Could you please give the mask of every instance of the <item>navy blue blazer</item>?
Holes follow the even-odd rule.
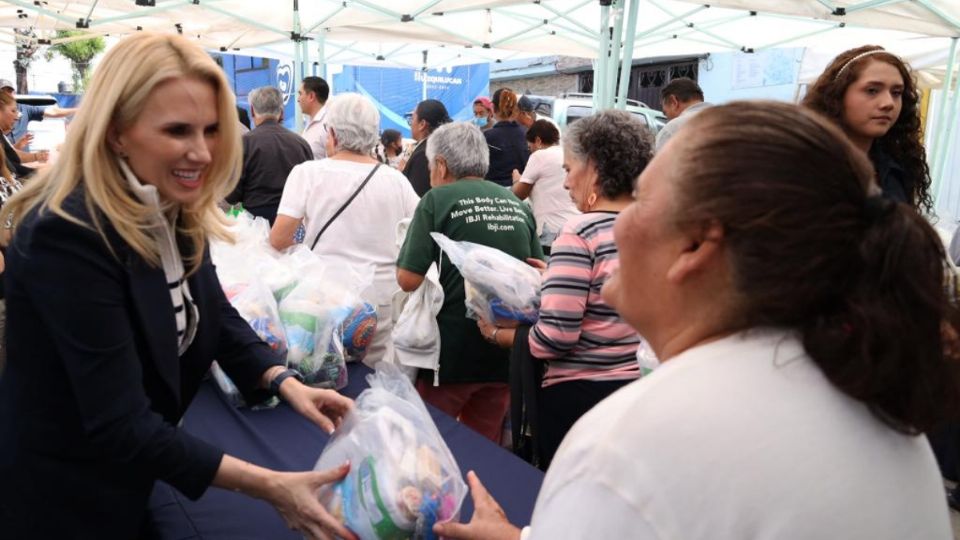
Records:
[[[222,451],[176,428],[214,358],[253,403],[267,395],[257,387],[264,371],[282,363],[226,301],[207,251],[201,267],[187,279],[200,316],[195,339],[183,356],[178,356],[177,330],[171,298],[162,268],[151,267],[126,244],[104,218],[108,244],[96,231],[49,213],[32,212],[17,229],[6,258],[7,364],[0,378],[0,536],[12,538],[135,538],[142,526],[148,497],[156,479],[164,480],[191,498],[198,498],[212,482],[223,455]],[[80,188],[65,201],[64,210],[84,223],[91,223]]]

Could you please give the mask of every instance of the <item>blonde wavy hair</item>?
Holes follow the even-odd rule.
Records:
[[[0,209],[0,223],[10,220],[15,227],[33,208],[52,212],[72,222],[95,229],[113,251],[106,237],[102,218],[106,219],[133,250],[154,266],[161,266],[159,244],[148,232],[156,211],[140,201],[132,192],[118,165],[118,157],[108,142],[109,131],[122,132],[137,121],[151,92],[161,83],[179,77],[197,78],[210,83],[216,91],[219,139],[196,202],[181,206],[178,232],[189,239],[195,249],[184,265],[192,272],[199,268],[208,237],[231,240],[224,216],[216,205],[236,186],[242,166],[242,150],[234,98],[222,70],[200,47],[180,36],[143,32],[123,39],[107,53],[97,67],[81,107],[70,127],[56,164],[41,173]],[[86,223],[64,211],[63,202],[79,186],[83,186],[85,202],[93,223]]]

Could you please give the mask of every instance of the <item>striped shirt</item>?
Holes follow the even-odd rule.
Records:
[[[532,355],[549,363],[542,386],[577,380],[621,380],[638,378],[640,374],[636,356],[641,337],[601,298],[601,286],[620,263],[612,235],[616,212],[592,212],[570,218],[553,244],[541,291],[540,318],[529,334],[529,344]]]
[[[156,211],[155,218],[150,228],[151,235],[157,243],[160,253],[162,266],[169,291],[177,328],[178,355],[183,355],[194,339],[198,325],[199,313],[193,301],[185,275],[185,270],[176,240],[175,225],[175,215],[171,218],[167,217],[155,186],[141,183],[127,164],[122,159],[118,163],[134,194],[139,200]]]

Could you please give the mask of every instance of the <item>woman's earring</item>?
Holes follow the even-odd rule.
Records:
[[[598,197],[596,193],[591,193],[588,198],[587,201],[587,205],[588,209],[591,209],[597,201]]]

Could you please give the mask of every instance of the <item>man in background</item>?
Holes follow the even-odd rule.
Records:
[[[61,108],[57,105],[49,106],[36,106],[17,103],[20,115],[11,133],[11,140],[18,150],[23,150],[29,144],[30,138],[27,132],[29,121],[41,121],[48,118],[64,118],[73,114],[79,109],[75,108]],[[0,79],[0,90],[8,93],[9,95],[14,96],[16,91],[15,86],[11,81],[4,79]]]
[[[304,139],[308,142],[314,159],[322,159],[327,157],[326,145],[327,135],[327,130],[324,119],[326,113],[325,104],[329,97],[329,86],[324,79],[314,76],[309,76],[304,78],[298,91],[298,102],[303,113],[308,116],[309,120],[302,134]]]
[[[283,100],[281,93],[275,87],[265,86],[254,90],[248,95],[254,128],[242,136],[243,152],[243,167],[240,180],[235,190],[226,197],[226,201],[231,204],[242,203],[245,210],[256,216],[265,218],[273,225],[287,177],[294,167],[313,158],[310,146],[303,138],[282,126]]]
[[[669,122],[661,129],[656,138],[656,151],[660,150],[673,135],[688,121],[699,112],[713,105],[704,101],[704,95],[702,90],[696,82],[686,77],[672,79],[661,91],[662,109]]]

